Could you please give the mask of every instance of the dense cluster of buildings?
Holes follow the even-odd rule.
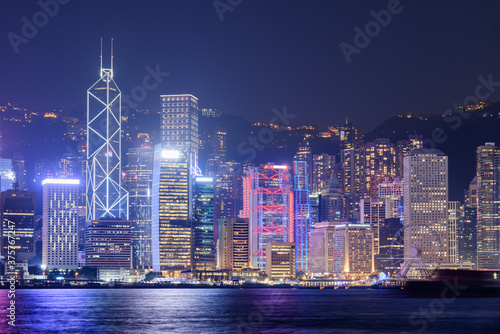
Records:
[[[448,156],[439,150],[424,148],[421,135],[410,135],[407,139],[394,143],[382,138],[366,143],[352,124],[329,128],[330,134],[341,142],[340,155],[313,152],[305,137],[288,164],[239,162],[227,159],[227,129],[215,127],[208,143],[202,143],[209,152],[206,166],[199,168],[199,124],[209,117],[221,117],[218,109],[200,109],[197,97],[190,94],[161,95],[160,141],[153,145],[145,132],[138,136],[140,145],[129,149],[122,160],[121,94],[113,79],[112,69],[101,69],[101,77],[88,91],[88,101],[85,155],[78,164],[68,161],[67,166],[81,171],[84,178],[73,178],[70,170],[56,177],[43,179],[42,249],[42,270],[73,270],[85,266],[97,268],[103,276],[120,279],[134,271],[141,277],[149,271],[159,272],[165,277],[219,278],[268,276],[272,280],[294,278],[300,275],[357,279],[383,272],[404,277],[423,277],[436,267],[492,269],[500,269],[500,148],[491,142],[477,148],[477,172],[465,194],[464,203],[449,200]],[[11,159],[0,159],[2,239],[3,265],[7,264],[13,249],[18,268],[35,256],[36,224],[35,193],[27,191],[23,156],[16,155]],[[3,266],[2,274],[10,270],[9,266]]]

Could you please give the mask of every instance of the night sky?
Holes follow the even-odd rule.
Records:
[[[485,77],[491,73],[500,82],[500,1],[443,1],[405,0],[398,6],[400,14],[393,14],[391,20],[348,64],[339,46],[342,41],[354,45],[355,25],[364,30],[365,25],[374,19],[369,12],[387,9],[388,1],[272,1],[244,0],[231,11],[224,12],[222,22],[211,0],[103,1],[72,1],[59,7],[59,11],[15,52],[8,37],[12,33],[22,36],[23,16],[31,23],[41,8],[36,1],[3,1],[0,6],[0,100],[22,104],[35,110],[63,106],[86,107],[86,89],[99,79],[99,37],[105,38],[105,63],[109,52],[109,38],[115,37],[115,79],[124,94],[129,94],[134,87],[142,84],[147,66],[171,73],[158,87],[150,91],[138,108],[159,108],[159,94],[191,93],[200,98],[200,107],[217,107],[229,114],[244,116],[249,120],[269,121],[273,116],[272,109],[287,106],[289,112],[297,115],[296,121],[320,126],[344,122],[347,116],[364,130],[369,130],[387,118],[400,112],[442,113],[454,103],[461,103],[467,95],[473,95],[479,74]],[[236,5],[240,0],[228,0]],[[498,92],[491,100],[498,100]]]

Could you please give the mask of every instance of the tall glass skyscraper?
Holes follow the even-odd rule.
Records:
[[[500,148],[493,143],[488,143],[477,148],[477,255],[478,269],[500,269]]]
[[[307,161],[294,161],[294,233],[296,270],[306,272],[308,269],[309,251],[309,232],[311,228],[311,207],[309,199],[309,188],[308,165]]]
[[[131,232],[133,257],[132,255],[133,268],[142,269],[150,268],[152,264],[151,259],[151,222],[152,190],[153,166],[153,148],[149,147],[142,147],[138,148],[130,148],[127,157],[127,164],[124,170],[124,185],[129,193],[129,199],[130,203],[129,216],[132,226]]]
[[[190,94],[180,94],[178,95],[161,95],[161,143],[166,147],[181,151],[185,154],[188,160],[192,173],[197,175],[201,174],[198,167],[198,150],[199,146],[198,129],[198,119],[199,115],[198,100],[196,97]]]
[[[12,166],[12,160],[10,159],[0,159],[0,191],[5,191],[13,189],[13,186],[14,174]]]
[[[115,218],[128,219],[128,192],[122,187],[121,180],[122,176],[121,172],[121,93],[113,78],[113,55],[111,55],[111,68],[107,69],[102,67],[102,47],[101,50],[101,61],[100,78],[87,92],[87,138],[86,193],[87,221],[103,218]]]
[[[210,271],[215,270],[216,261],[215,256],[214,231],[214,179],[211,177],[198,177],[195,179],[194,194],[194,210],[191,228],[192,230],[192,271]]]
[[[152,254],[153,270],[157,272],[170,269],[186,269],[191,266],[191,226],[190,219],[192,212],[191,181],[188,158],[184,152],[166,147],[159,143],[154,150],[152,201]]]

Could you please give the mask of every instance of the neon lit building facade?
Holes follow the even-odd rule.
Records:
[[[100,79],[87,90],[87,138],[86,193],[87,221],[103,218],[111,218],[128,219],[128,193],[122,186],[121,181],[122,177],[121,164],[121,93],[113,78],[113,56],[111,50],[111,68],[107,69],[102,67],[102,40],[101,43],[101,56]]]
[[[294,208],[293,193],[293,186],[288,166],[269,164],[263,164],[258,167],[252,167],[248,170],[243,182],[244,192],[244,204],[242,214],[242,218],[249,218],[250,222],[250,242],[251,264],[254,268],[265,270],[266,262],[266,243],[273,242],[292,242],[294,238],[294,227],[293,212]]]
[[[308,269],[309,245],[309,232],[311,228],[311,207],[309,197],[309,178],[307,172],[308,170],[307,161],[294,161],[294,236],[296,256],[295,257],[297,271],[302,271],[306,272]]]

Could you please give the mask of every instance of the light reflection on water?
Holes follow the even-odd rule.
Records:
[[[432,298],[412,298],[392,295],[384,291],[366,290],[308,290],[286,289],[80,289],[76,290],[59,289],[17,290],[16,305],[16,330],[7,325],[6,310],[8,301],[5,290],[0,291],[1,299],[0,332],[27,333],[237,333],[397,333],[404,331],[414,333],[421,328],[421,323],[410,325],[409,317],[432,302]],[[494,333],[498,331],[500,311],[500,298],[463,298],[446,305],[444,311],[434,315],[435,319],[427,321],[426,333],[446,333],[469,332]]]

